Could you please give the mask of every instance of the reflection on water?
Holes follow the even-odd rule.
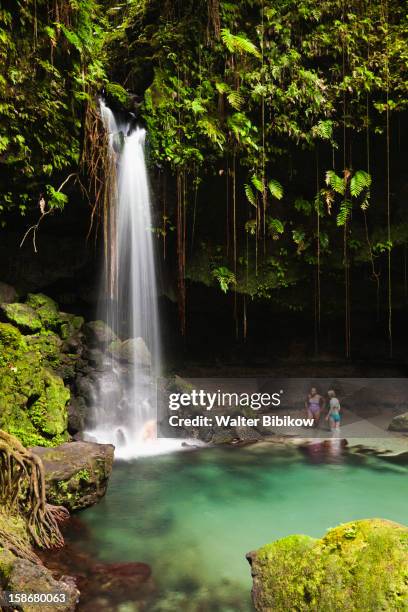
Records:
[[[328,449],[309,448],[306,455],[296,450],[257,445],[240,449],[209,449],[188,453],[145,458],[129,463],[117,463],[106,498],[98,505],[80,514],[88,529],[89,535],[85,540],[73,535],[77,545],[104,562],[142,561],[151,565],[155,587],[153,598],[145,609],[154,611],[199,610],[241,611],[251,610],[250,598],[251,576],[245,553],[278,538],[294,533],[304,533],[318,537],[337,524],[358,518],[379,517],[407,523],[406,504],[408,489],[407,470],[374,459],[354,457],[340,448],[334,453]]]

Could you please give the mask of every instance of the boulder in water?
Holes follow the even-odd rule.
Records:
[[[126,340],[122,342],[118,341],[111,343],[108,350],[113,356],[121,361],[144,367],[151,367],[151,354],[144,341],[141,337],[137,337]]]
[[[104,348],[110,344],[118,339],[115,333],[104,321],[100,320],[96,320],[87,323],[84,328],[86,337],[88,341],[91,346],[98,346]]]
[[[321,540],[302,535],[291,535],[247,554],[247,558],[251,566],[253,580],[252,597],[256,611],[265,612],[292,610],[318,610],[322,612],[333,610],[408,610],[408,585],[406,579],[406,569],[408,565],[408,528],[390,521],[379,519],[367,519],[344,524],[330,530]]]
[[[398,415],[394,417],[389,425],[388,429],[391,431],[400,432],[408,432],[408,412],[405,413],[400,415]]]
[[[112,470],[114,451],[113,445],[107,444],[99,444],[90,442],[78,441],[63,444],[51,449],[35,447],[31,450],[42,459],[45,470],[47,500],[56,505],[62,505],[72,511],[87,507],[96,503],[105,495],[109,478]]]

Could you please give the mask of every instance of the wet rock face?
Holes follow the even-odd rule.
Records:
[[[395,416],[392,420],[388,428],[390,431],[403,432],[408,432],[408,412],[405,413],[400,415]]]
[[[47,499],[50,503],[64,506],[71,511],[81,509],[97,503],[105,494],[113,463],[114,449],[113,445],[106,445],[89,442],[78,441],[63,444],[57,447],[50,449],[38,447],[32,448],[33,452],[41,458],[45,469]]]
[[[112,356],[121,361],[143,367],[149,368],[151,365],[151,355],[144,341],[141,337],[127,339],[122,342],[118,340],[109,344],[108,351]]]
[[[293,535],[277,541],[247,555],[253,579],[252,599],[256,610],[262,612],[277,612],[289,610],[328,612],[332,610],[379,610],[390,611],[408,609],[408,585],[406,579],[406,569],[408,565],[408,528],[390,521],[378,519],[368,519],[345,524],[330,530],[321,540],[302,535]]]
[[[85,326],[85,334],[89,345],[92,346],[104,349],[111,343],[117,341],[118,339],[114,331],[103,321],[98,320],[89,322]]]

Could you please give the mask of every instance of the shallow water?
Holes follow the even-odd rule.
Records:
[[[346,453],[330,457],[317,449],[307,456],[297,451],[253,446],[239,449],[209,449],[185,453],[143,458],[129,463],[116,463],[107,496],[100,504],[81,513],[80,517],[88,526],[91,537],[81,543],[81,547],[97,555],[101,561],[142,561],[151,565],[156,582],[166,603],[148,608],[153,610],[251,610],[249,593],[251,586],[250,568],[245,558],[245,553],[278,538],[294,533],[303,533],[319,537],[328,529],[340,523],[360,518],[379,517],[407,523],[408,470],[371,458],[359,458]],[[202,591],[215,597],[219,604],[199,607],[181,602],[193,601],[195,597],[205,597]]]

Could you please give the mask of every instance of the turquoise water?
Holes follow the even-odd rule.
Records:
[[[303,533],[318,537],[337,524],[359,518],[380,517],[408,524],[408,470],[371,458],[360,458],[346,454],[335,457],[317,453],[306,456],[297,451],[277,449],[270,445],[265,448],[255,446],[237,449],[212,449],[139,459],[132,463],[116,463],[107,495],[101,503],[81,513],[80,518],[89,526],[90,538],[81,545],[92,550],[102,562],[142,561],[151,565],[156,584],[168,600],[156,610],[177,610],[168,603],[169,598],[186,596],[191,603],[193,596],[204,597],[203,592],[216,598],[220,607],[208,606],[212,610],[250,610],[250,568],[245,558],[247,552],[278,538],[294,533]],[[179,609],[208,609],[186,605],[180,603]]]

